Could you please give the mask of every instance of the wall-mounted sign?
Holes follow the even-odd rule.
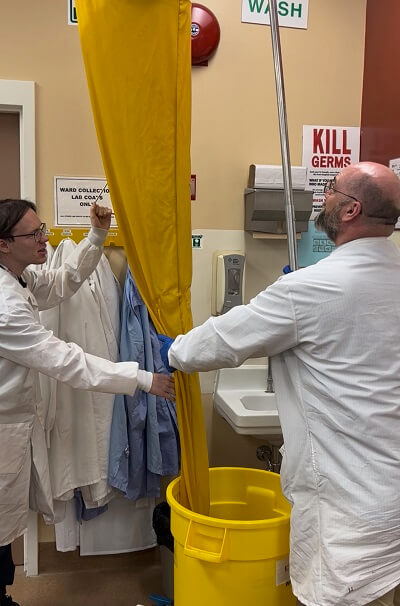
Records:
[[[95,202],[101,206],[105,206],[112,209],[111,201],[109,191],[106,180],[102,178],[78,177],[55,177],[54,181],[55,193],[55,226],[90,226],[90,205]],[[114,214],[111,221],[112,228],[117,226]]]
[[[203,235],[201,234],[192,234],[192,248],[195,249],[202,249],[203,247]]]
[[[397,159],[391,159],[389,162],[389,166],[394,173],[400,178],[400,158],[395,158]]]
[[[78,22],[77,17],[77,13],[75,5],[75,0],[68,0],[68,24],[71,25],[76,25]]]
[[[307,29],[308,21],[308,8],[309,0],[298,0],[296,1],[278,1],[277,4],[279,26],[286,27]],[[242,0],[242,22],[270,25],[269,0]]]
[[[320,126],[303,125],[303,151],[302,166],[307,167],[307,177],[306,190],[313,191],[313,207],[312,220],[321,211],[324,201],[324,187],[327,181],[334,178],[341,170],[349,165],[359,161],[360,137],[360,127]]]
[[[389,166],[398,177],[400,178],[400,158],[396,158],[389,161]],[[400,229],[400,217],[395,226],[396,230]]]

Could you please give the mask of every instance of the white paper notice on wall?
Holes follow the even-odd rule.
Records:
[[[400,178],[400,158],[396,158],[389,161],[389,166],[398,177]],[[400,217],[395,226],[395,229],[400,229]]]
[[[400,158],[396,158],[389,161],[389,166],[394,173],[400,178]]]
[[[90,226],[90,205],[96,201],[99,205],[108,207],[112,209],[112,205],[106,179],[102,178],[84,177],[64,177],[56,176],[54,179],[55,197],[55,226]],[[112,228],[117,226],[115,216],[113,213],[111,223]]]
[[[290,581],[289,558],[281,559],[276,561],[276,586],[281,585]]]
[[[306,190],[313,191],[313,208],[311,219],[315,218],[322,209],[324,202],[324,187],[327,182],[332,179],[343,169],[351,164],[359,161],[360,139],[360,127],[303,125],[303,152],[302,165],[307,167],[307,179]]]
[[[278,1],[277,4],[279,26],[295,28],[307,29],[308,23],[308,8],[309,0]],[[270,25],[269,0],[242,0],[242,22]]]
[[[78,22],[77,17],[77,13],[75,4],[75,0],[68,0],[68,24],[71,25],[77,25]]]

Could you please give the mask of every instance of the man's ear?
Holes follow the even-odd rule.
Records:
[[[353,220],[359,215],[361,214],[362,210],[362,206],[360,202],[355,200],[350,202],[344,207],[344,209],[341,219],[342,217],[342,222],[347,222]]]
[[[9,241],[5,239],[0,239],[0,253],[7,254],[10,252]]]

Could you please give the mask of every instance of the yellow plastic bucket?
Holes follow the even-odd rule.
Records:
[[[296,602],[291,590],[288,567],[290,506],[281,492],[279,474],[247,468],[210,468],[210,516],[205,516],[192,512],[180,504],[180,477],[169,484],[167,491],[167,499],[171,507],[171,530],[175,540],[174,565],[174,606],[294,606]]]

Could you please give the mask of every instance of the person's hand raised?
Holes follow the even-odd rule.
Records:
[[[109,230],[111,222],[112,211],[109,208],[101,206],[95,203],[93,203],[90,208],[90,215],[91,225],[94,227],[106,230]]]
[[[175,401],[175,393],[174,380],[172,376],[165,374],[154,373],[153,376],[153,380],[151,388],[149,392],[154,395],[164,397],[172,401]]]

